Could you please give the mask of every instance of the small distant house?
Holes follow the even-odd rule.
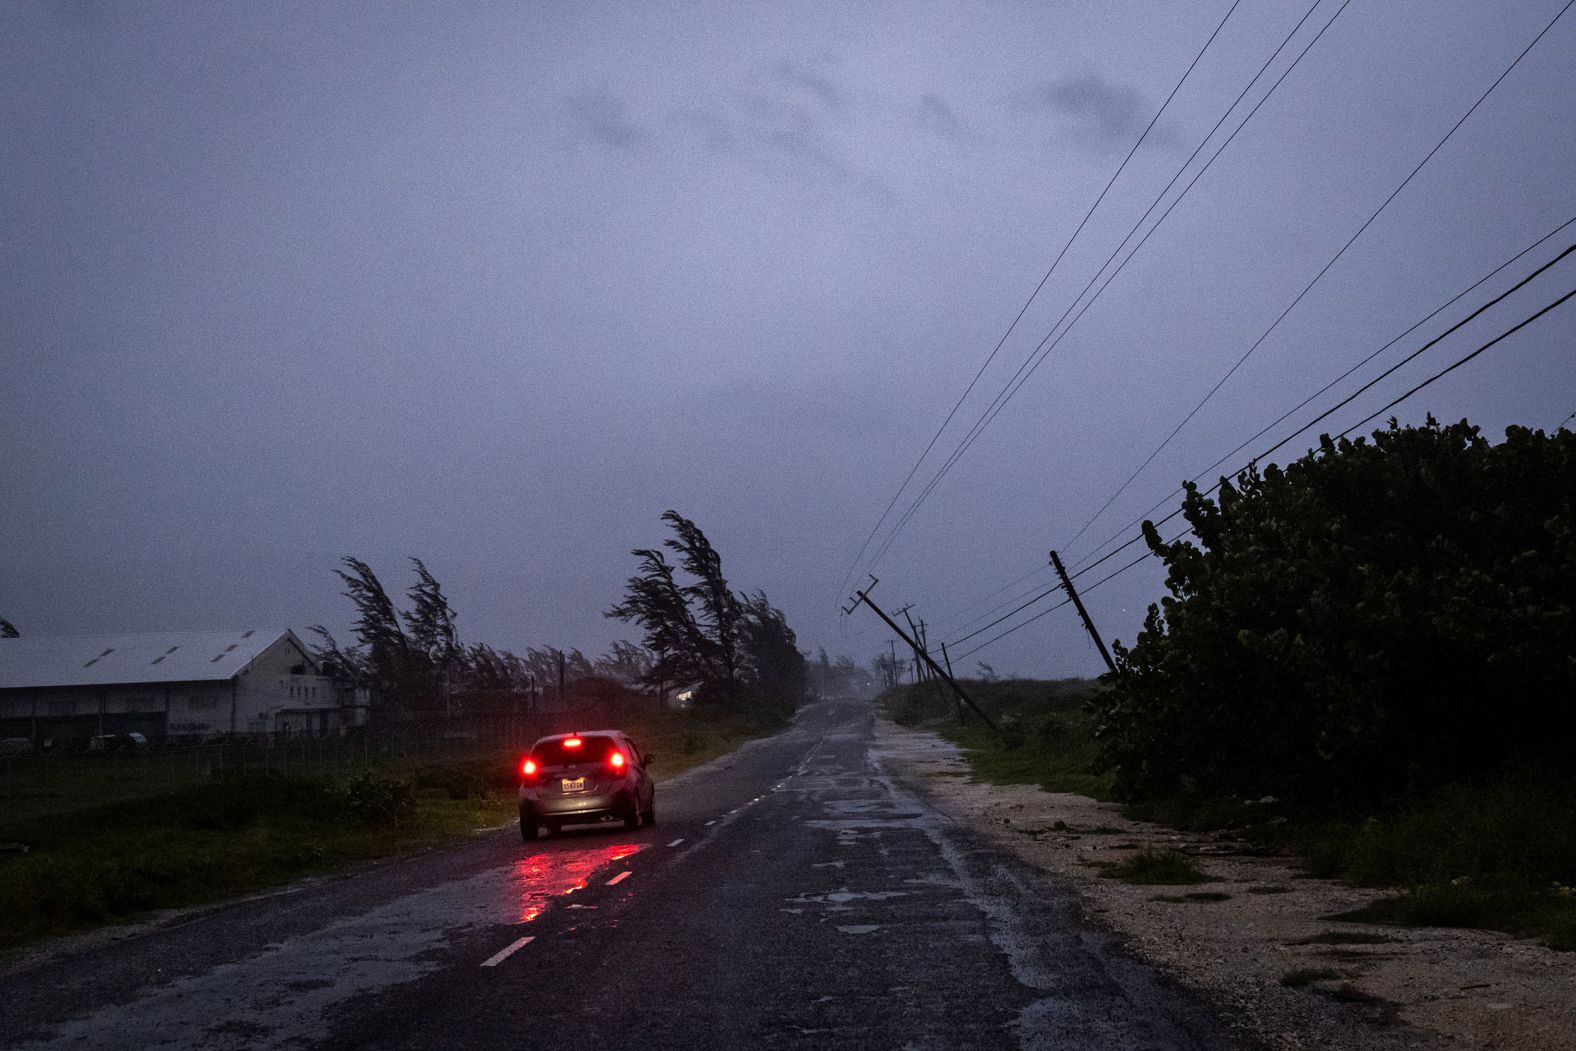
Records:
[[[0,638],[0,738],[29,737],[37,746],[70,744],[103,734],[140,732],[150,740],[189,739],[232,733],[266,733],[293,736],[322,736],[339,732],[342,722],[339,690],[315,663],[303,642],[288,628],[232,631]]]
[[[679,684],[672,695],[672,707],[679,709],[691,709],[699,697],[703,686],[701,682],[697,681],[685,684]]]

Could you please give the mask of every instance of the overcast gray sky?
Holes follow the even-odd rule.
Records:
[[[887,638],[869,612],[838,618],[839,583],[898,485],[1230,2],[879,3],[193,3],[12,0],[0,7],[0,531],[0,612],[29,635],[349,622],[332,570],[342,553],[366,558],[393,589],[408,585],[404,556],[422,556],[449,591],[467,641],[602,648],[628,629],[602,618],[671,506],[702,524],[737,587],[764,588],[808,644],[869,659]],[[1563,6],[1565,0],[1355,0],[936,490],[874,567],[888,606],[912,602],[940,640],[997,600],[965,609],[1066,543]],[[1576,11],[1559,21],[1207,406],[1068,552],[1072,560],[1328,380],[1576,212]],[[1307,7],[1305,0],[1243,0],[936,447],[948,453]],[[1548,316],[1405,404],[1402,419],[1469,417],[1497,438],[1509,422],[1549,428],[1576,409],[1576,306]],[[1336,432],[1576,284],[1568,264],[1331,418]],[[1099,670],[1069,607],[977,654],[1003,671],[1061,676]],[[1108,635],[1130,639],[1162,576],[1147,564],[1093,592],[1088,603]],[[1516,277],[1571,242],[1571,229],[1516,268]],[[1294,49],[1340,7],[1323,0]]]

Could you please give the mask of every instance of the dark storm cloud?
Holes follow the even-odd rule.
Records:
[[[645,131],[629,119],[624,102],[605,89],[600,91],[576,95],[567,100],[568,109],[577,118],[582,130],[591,137],[606,146],[617,148],[628,148],[641,143],[646,137]]]
[[[1020,105],[1023,110],[1049,112],[1062,117],[1082,144],[1100,151],[1108,151],[1129,143],[1139,135],[1147,121],[1147,106],[1140,91],[1132,85],[1111,83],[1096,72],[1039,84],[1020,98]]]
[[[827,77],[802,65],[791,62],[783,62],[777,69],[777,78],[784,83],[812,95],[828,108],[835,108],[844,105],[845,93]]]
[[[918,106],[918,118],[921,126],[943,138],[956,142],[963,141],[974,138],[970,130],[956,112],[945,100],[934,94],[928,93],[921,96]]]
[[[751,92],[740,100],[740,115],[750,137],[763,146],[790,156],[810,165],[847,175],[850,170],[848,164],[836,155],[836,150],[823,131],[820,119],[807,107],[789,99]]]
[[[731,151],[736,145],[738,137],[732,122],[714,111],[703,108],[694,107],[674,110],[669,118],[676,127],[700,141],[708,150],[719,153]]]
[[[682,134],[714,153],[729,154],[798,172],[812,171],[842,177],[858,175],[829,128],[821,105],[808,105],[795,96],[800,93],[780,91],[781,76],[738,95],[725,106],[694,105],[677,108],[670,115],[670,121]],[[815,99],[831,105],[830,97],[816,90]],[[827,83],[824,90],[831,92],[837,90]]]

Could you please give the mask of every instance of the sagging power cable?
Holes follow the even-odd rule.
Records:
[[[1346,0],[1305,46],[1238,125],[1197,172],[1156,221],[1059,334],[1055,335],[1063,322],[1129,242],[1206,145],[1316,9],[1323,0],[1316,0],[1225,111],[1118,245],[1047,333],[1021,364],[897,522],[871,559],[872,569],[934,489],[1024,385],[1030,377],[1119,274],[1236,137],[1352,1]]]
[[[1233,459],[1244,449],[1364,366],[1537,248],[1576,222],[1573,216],[1483,276],[1316,391],[1188,480],[1193,483]],[[1576,245],[1571,245],[1503,292],[1487,301],[1394,365],[1360,387],[1349,396],[1289,434],[1275,446],[1255,458],[1261,460],[1326,418],[1418,356],[1507,298],[1571,254]],[[1179,487],[1096,546],[1089,557],[1079,563],[1074,578],[1134,542],[1135,538],[1099,559],[1091,561],[1094,555],[1185,491]]]
[[[1568,0],[1560,10],[1502,72],[1333,256],[1271,324],[1154,449],[1134,471],[1068,541],[1064,548],[1077,541],[1083,534],[1155,459],[1254,353],[1319,282],[1455,134],[1574,4],[1576,0]]]
[[[1517,332],[1555,310],[1576,296],[1576,288],[1572,288],[1556,299],[1430,376],[1340,433],[1343,438],[1366,426],[1378,417],[1394,408],[1440,379],[1468,363]],[[1071,602],[1070,598],[1040,612],[959,656],[961,660]],[[1153,556],[1153,552],[1146,552],[1082,590],[1085,595]],[[1188,528],[1164,543],[1168,545],[1175,543],[1192,530]],[[1180,508],[1155,525],[1162,524],[1181,512]],[[1205,495],[1219,488],[1218,481]]]
[[[964,390],[910,470],[857,553],[838,588],[839,595],[845,590],[863,555],[920,467],[958,411],[1029,309],[1091,217],[1122,173],[1239,5],[1242,0],[1234,0],[1227,11],[1109,179],[1014,318],[1003,335]]]

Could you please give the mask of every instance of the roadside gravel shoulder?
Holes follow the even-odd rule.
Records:
[[[931,731],[902,728],[878,716],[874,748],[887,772],[917,788],[948,818],[982,830],[1025,861],[1063,881],[1080,896],[1087,916],[1123,937],[1137,956],[1171,973],[1214,1005],[1226,1021],[1275,1049],[1501,1048],[1522,1051],[1576,1050],[1576,953],[1556,953],[1534,943],[1491,932],[1382,926],[1330,919],[1373,902],[1382,893],[1303,876],[1292,858],[1256,856],[1230,837],[1191,834],[1123,818],[1117,805],[1029,786],[975,784],[957,747]],[[1186,886],[1136,886],[1101,877],[1101,864],[1121,861],[1144,847],[1175,849],[1194,856],[1209,882]],[[1281,983],[1288,974],[1310,981],[1289,987]]]

